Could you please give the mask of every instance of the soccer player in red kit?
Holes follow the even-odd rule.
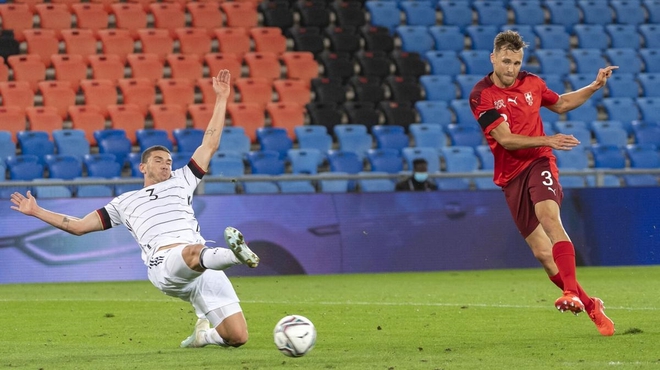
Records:
[[[614,334],[614,323],[605,315],[602,299],[588,296],[577,281],[574,247],[561,222],[560,207],[563,195],[553,150],[570,150],[581,143],[573,136],[562,134],[545,136],[539,110],[543,107],[560,114],[579,107],[606,83],[616,65],[600,69],[594,82],[578,90],[560,95],[549,89],[541,78],[533,74],[520,70],[526,45],[520,35],[513,31],[503,31],[494,38],[494,50],[490,57],[494,71],[476,84],[469,97],[472,111],[483,131],[494,156],[494,182],[503,189],[505,197],[518,229],[549,276],[550,280],[562,290],[563,294],[555,303],[556,308],[563,312],[567,310],[577,314],[585,310],[602,335],[609,336]]]

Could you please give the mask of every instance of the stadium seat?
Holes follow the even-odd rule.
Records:
[[[279,186],[276,182],[268,181],[246,181],[242,183],[243,190],[245,194],[275,194],[280,192]]]
[[[258,17],[257,10],[254,4],[250,2],[226,2],[219,5],[226,18],[226,27],[234,28],[241,27],[249,29],[258,25]]]
[[[588,85],[594,81],[595,75],[593,71],[588,73],[574,74],[569,74],[565,80],[567,82],[568,82],[571,89],[573,91],[580,89]],[[604,96],[605,89],[598,89],[590,98],[591,101],[597,103],[601,102]],[[588,66],[590,64],[585,64]]]
[[[326,51],[320,54],[318,60],[319,64],[323,67],[323,76],[332,79],[341,79],[344,83],[355,74],[355,68],[351,53]]]
[[[382,179],[378,179],[360,178],[358,180],[359,190],[362,192],[393,192],[395,189],[395,184],[392,180],[384,178]],[[363,171],[358,174],[362,175],[385,175],[386,173],[372,170],[371,172]]]
[[[450,101],[457,98],[456,88],[452,81],[452,77],[448,75],[426,75],[420,77],[420,83],[425,93],[424,100],[443,101]],[[458,75],[462,77],[467,75]]]
[[[29,181],[43,177],[44,164],[39,163],[38,157],[34,155],[24,154],[8,157],[6,160],[10,180],[19,180]],[[3,198],[8,197],[3,194]],[[20,191],[24,193],[23,189]]]
[[[597,24],[578,24],[573,27],[575,35],[577,39],[577,46],[581,49],[595,49],[604,50],[608,48],[610,43],[608,36],[603,25]]]
[[[377,125],[372,127],[371,131],[376,143],[376,149],[393,149],[399,152],[404,148],[409,146],[409,139],[405,132],[404,126],[394,125]]]
[[[637,75],[637,80],[638,80],[642,90],[641,96],[646,97],[660,97],[660,73],[641,73]],[[0,84],[0,93],[1,89],[2,84]]]
[[[207,127],[213,114],[214,104],[193,104],[188,106],[188,114],[191,118],[192,122],[192,127],[204,131]]]
[[[328,130],[325,126],[319,125],[304,125],[295,127],[294,130],[296,136],[296,140],[300,149],[317,149],[321,154],[320,161],[316,165],[320,165],[325,159],[326,152],[331,149],[333,142],[332,137],[328,134]]]
[[[469,101],[468,99],[455,99],[450,102],[450,107],[456,117],[456,124],[466,124],[473,125],[477,122],[472,112]]]
[[[2,106],[0,109],[0,120],[2,123],[2,130],[10,133],[13,140],[16,141],[16,134],[21,131],[25,131],[27,127],[26,119],[26,115],[24,109],[14,106]]]
[[[129,30],[121,29],[100,29],[96,31],[97,38],[101,41],[101,52],[105,55],[116,55],[121,59],[122,64],[126,62],[127,55],[134,53],[134,42]]]
[[[619,66],[618,73],[629,73],[636,74],[642,72],[642,62],[640,58],[637,54],[637,51],[633,49],[606,49],[605,54],[611,64]]]
[[[338,144],[338,149],[342,151],[347,151],[356,153],[361,162],[365,158],[367,151],[372,148],[372,136],[367,131],[367,126],[360,124],[344,124],[342,125],[338,125],[333,128]]]
[[[245,28],[219,28],[214,30],[214,35],[218,45],[218,52],[225,54],[233,54],[242,59],[245,53],[250,52],[250,38]]]
[[[289,149],[293,148],[293,142],[285,129],[273,127],[261,127],[256,130],[257,139],[262,151],[273,151],[278,153],[280,159],[285,160]]]
[[[435,49],[439,51],[453,51],[457,53],[465,48],[464,34],[462,32],[460,27],[449,25],[437,25],[429,27],[429,32],[434,40]]]
[[[174,37],[177,42],[178,40],[178,49],[181,54],[192,56],[196,56],[200,62],[203,60],[204,56],[212,51],[212,39],[207,30],[200,28],[176,28],[174,31]]]
[[[53,107],[57,109],[57,112],[60,116],[62,120],[66,119],[68,114],[68,107],[76,104],[76,93],[71,87],[71,83],[68,81],[40,81],[38,84],[44,107]]]
[[[427,123],[436,123],[443,126],[447,126],[452,120],[452,115],[447,102],[443,101],[419,101],[414,104],[416,110],[420,117],[420,122]]]
[[[518,0],[513,0],[509,2],[509,5],[514,14],[515,23],[519,25],[532,25],[543,24],[545,21],[545,14],[543,8],[539,7],[538,3],[534,1]]]
[[[2,17],[2,30],[13,30],[15,39],[19,42],[23,42],[25,39],[23,31],[33,28],[33,14],[30,8],[27,4],[13,3],[0,4],[0,17]]]
[[[127,138],[129,139],[132,144],[137,144],[135,133],[137,130],[145,128],[145,117],[140,107],[134,104],[125,104],[121,105],[111,105],[107,107],[108,110],[112,128],[125,130]]]
[[[188,79],[168,78],[170,79],[159,79],[156,84],[161,94],[161,102],[165,105],[179,105],[182,111],[186,110],[188,105],[195,103],[195,88],[192,82]]]
[[[660,24],[660,0],[643,0],[642,3],[647,12],[648,16],[648,23],[656,24]]]
[[[199,58],[199,56],[195,54],[170,54],[165,58],[170,69],[170,78],[177,80],[188,80],[192,85],[199,79],[203,77],[203,65]]]
[[[309,27],[293,26],[287,30],[287,38],[293,39],[293,51],[306,51],[311,52],[316,55],[322,52],[325,48],[324,41],[324,37],[318,27]]]
[[[188,153],[192,153],[201,145],[204,135],[204,131],[200,129],[192,128],[181,128],[173,130],[173,134],[177,148],[177,152]]]
[[[2,105],[5,107],[17,107],[22,109],[26,107],[34,105],[34,97],[35,95],[29,82],[25,81],[13,81],[9,82],[0,82],[0,94],[2,97]]]
[[[646,17],[643,9],[639,1],[623,0],[610,0],[609,4],[614,13],[615,23],[623,25],[630,25],[635,27],[644,23]]]
[[[342,82],[336,79],[320,78],[316,78],[311,81],[311,89],[314,94],[315,101],[340,104],[346,101],[347,88],[342,83]]]
[[[174,141],[173,131],[177,129],[181,129],[186,127],[186,108],[177,104],[154,104],[149,106],[149,114],[151,115],[153,122],[153,128],[167,131],[170,141]]]
[[[583,16],[582,19],[582,23],[589,24],[596,24],[605,25],[613,23],[612,12],[608,5],[608,2],[606,2],[595,0],[578,0],[577,3],[580,9]]]
[[[484,78],[484,75],[474,74],[460,74],[462,75],[457,75],[455,79],[459,89],[459,95],[461,99],[469,99],[470,94],[475,85]],[[455,96],[452,100],[457,98]]]
[[[106,129],[93,132],[98,145],[99,153],[104,154],[110,154],[114,155],[115,160],[118,164],[123,165],[132,149],[132,145],[125,130],[121,129]],[[133,131],[131,135],[136,135]]]
[[[323,193],[344,193],[348,192],[348,188],[349,180],[345,179],[324,179],[329,177],[341,175],[346,175],[348,174],[343,172],[337,171],[332,172],[323,172],[318,175],[319,179],[318,183],[319,185],[319,191]]]
[[[354,55],[359,67],[359,74],[362,76],[374,76],[382,79],[383,78],[390,74],[391,63],[385,52],[381,51],[360,51]]]
[[[243,127],[233,126],[224,126],[223,132],[218,151],[235,153],[240,156],[246,155],[251,150],[251,141]],[[256,129],[255,134],[256,136]]]
[[[35,155],[38,159],[38,163],[42,165],[45,164],[45,156],[49,154],[54,154],[54,143],[49,139],[49,132],[33,130],[31,131],[24,131],[17,133],[18,146],[21,150],[21,155]]]
[[[116,3],[111,5],[111,11],[115,19],[115,29],[121,29],[128,30],[133,40],[138,38],[137,30],[147,28],[147,14],[143,6],[139,4],[126,2],[127,3]]]
[[[447,173],[466,172],[476,172],[479,168],[479,164],[478,159],[472,147],[460,146],[453,146],[441,148],[441,153],[445,163],[445,169]],[[440,190],[467,190],[471,187],[471,182],[469,178],[439,178],[435,180]]]
[[[493,1],[475,1],[472,5],[477,14],[478,24],[483,25],[493,25],[499,28],[503,25],[508,23],[508,12],[502,1],[491,0]]]
[[[573,32],[573,26],[580,23],[580,14],[576,2],[572,1],[558,0],[547,0],[543,3],[548,10],[550,15],[549,20],[551,24],[563,25],[568,32]]]
[[[149,28],[147,29],[141,29],[137,30],[138,39],[141,46],[140,52],[144,54],[155,54],[160,62],[160,63],[164,63],[167,55],[173,53],[174,47],[174,39],[168,30],[162,29]]]
[[[657,146],[655,147],[660,147],[660,123],[652,122],[636,121],[638,122],[633,122],[632,127],[635,139],[635,143],[640,144],[649,144]]]
[[[80,85],[80,81],[87,78],[87,59],[78,54],[55,54],[51,56],[52,65],[55,73],[55,79],[61,81],[69,81],[73,90],[77,91]]]
[[[446,130],[452,146],[458,146],[475,147],[484,144],[484,136],[482,131],[476,124],[472,125],[468,124],[452,124],[447,126]]]
[[[336,17],[335,20],[338,25],[342,27],[350,26],[357,27],[363,27],[366,23],[365,13],[362,7],[362,4],[354,2],[341,2],[339,3],[333,3],[329,4]]]
[[[126,58],[131,71],[131,78],[136,79],[140,79],[144,78],[154,83],[164,76],[164,63],[162,62],[157,54],[145,53],[133,53],[127,55]]]
[[[430,66],[431,72],[434,75],[445,75],[453,77],[461,75],[462,69],[462,63],[458,56],[457,52],[452,50],[439,50],[437,51],[429,51],[425,53],[426,60]]]
[[[163,2],[161,3],[153,3],[149,4],[149,12],[153,18],[153,27],[159,29],[165,29],[174,37],[176,28],[182,28],[186,26],[186,16],[185,11],[178,3],[171,3]]]
[[[267,27],[277,27],[283,29],[288,29],[294,25],[294,17],[288,1],[270,1],[266,2],[261,2],[258,6],[259,13],[261,13],[263,20],[263,25]]]
[[[30,28],[23,31],[25,42],[27,48],[26,51],[28,55],[33,54],[40,56],[42,61],[46,66],[50,67],[52,63],[51,59],[51,55],[59,53],[59,41],[54,30],[44,29],[34,29]]]
[[[592,101],[587,101],[579,107],[566,113],[567,120],[576,121],[581,121],[588,122],[593,121],[598,119],[598,112],[597,108]]]
[[[591,133],[587,126],[586,122],[590,121],[573,120],[571,121],[559,121],[555,122],[554,126],[556,131],[563,134],[572,135],[580,141],[580,147],[587,147],[591,145]]]
[[[223,27],[223,17],[219,7],[215,2],[188,2],[184,5],[187,11],[190,15],[190,26],[194,29],[202,29],[206,31],[209,36],[213,36],[214,32],[214,29]]]
[[[466,33],[471,43],[471,50],[487,50],[492,51],[493,44],[493,40],[500,30],[499,26],[493,25],[487,25],[480,24],[476,25],[471,25],[466,27]]]
[[[25,81],[29,82],[33,92],[37,92],[38,88],[38,82],[46,79],[46,66],[39,55],[29,54],[23,55],[13,55],[8,57],[7,61],[10,67],[13,71],[13,77],[14,81]]]
[[[295,138],[294,128],[303,125],[305,119],[303,106],[297,103],[275,102],[271,102],[266,105],[266,112],[270,118],[272,127],[285,129],[290,139]]]
[[[161,129],[157,129],[145,129],[137,130],[136,133],[138,144],[140,148],[140,152],[143,152],[150,147],[156,145],[160,145],[166,147],[171,153],[173,150],[173,143],[169,136],[168,131]]]
[[[536,38],[537,40],[537,36],[534,30],[534,25],[522,24],[508,24],[501,26],[500,31],[512,30],[520,34],[523,38],[523,39],[527,44],[527,51],[524,57],[524,62],[526,62],[529,58],[528,54],[532,55],[532,52],[538,48]],[[527,69],[531,66],[526,66]]]
[[[407,133],[410,124],[416,122],[416,116],[413,109],[413,105],[409,102],[381,101],[378,105],[378,109],[384,117],[384,124],[391,125],[402,126]]]
[[[640,34],[643,38],[644,42],[643,44],[645,48],[660,48],[660,25],[656,24],[642,24],[638,26],[638,30]]]
[[[124,63],[119,55],[113,54],[94,54],[87,57],[88,62],[91,68],[92,74],[92,79],[99,80],[110,80],[115,85],[118,79],[124,78]]]
[[[106,153],[100,154],[89,154],[84,157],[83,162],[85,165],[89,177],[97,177],[110,179],[121,175],[121,166],[117,161],[114,155]]]
[[[12,136],[12,132],[5,130],[0,130],[0,164],[4,165],[5,161],[7,157],[16,155],[16,145],[13,140],[15,139]],[[4,180],[5,176],[4,175],[5,173],[0,168],[0,181]]]
[[[363,163],[357,153],[351,151],[337,150],[330,150],[327,155],[330,168],[330,172],[349,174],[357,174],[363,171]],[[354,180],[348,180],[347,185],[348,191],[352,191],[355,190],[357,182]],[[327,184],[323,184],[322,187],[326,185]]]
[[[247,159],[253,174],[268,175],[279,175],[284,174],[285,168],[284,169],[285,162],[277,151],[265,150],[261,150],[259,151],[250,151],[247,155]]]
[[[353,101],[344,103],[343,109],[347,117],[347,122],[350,124],[360,124],[365,126],[368,130],[375,125],[380,124],[380,116],[374,104],[369,102],[356,102]],[[339,126],[334,126],[333,131],[334,129]]]
[[[582,48],[580,49],[574,49],[569,52],[575,64],[575,73],[580,74],[588,74],[592,75],[592,80],[594,79],[593,75],[597,74],[598,69],[605,67],[607,64],[600,49],[588,49]]]
[[[339,53],[343,52],[352,54],[361,49],[361,39],[355,27],[348,26],[344,27],[334,26],[330,26],[325,29],[324,33],[330,42],[329,51]]]
[[[400,18],[401,14],[396,2],[386,2],[369,0],[364,3],[366,9],[370,15],[370,25],[388,28],[391,33],[394,33],[397,26],[399,26],[401,22]]]
[[[48,169],[49,174],[49,178],[53,179],[70,180],[80,177],[82,177],[82,168],[83,158],[75,155],[63,154],[52,154],[45,157],[46,168]]]
[[[432,148],[437,150],[447,145],[447,139],[444,133],[442,125],[431,123],[417,123],[409,125],[409,130],[414,141],[414,147],[425,147]]]
[[[266,105],[272,101],[272,84],[271,80],[264,78],[239,78],[235,80],[235,85],[240,98],[240,101],[246,103],[254,103],[259,105],[263,109]]]
[[[383,27],[371,25],[366,25],[359,30],[360,34],[364,40],[364,51],[381,51],[387,53],[394,51],[394,38],[387,27]]]
[[[417,78],[410,76],[392,76],[392,75],[385,78],[384,83],[389,89],[391,93],[391,100],[399,103],[408,102],[413,103],[422,99],[421,92],[422,91]]]
[[[265,115],[264,110],[260,104],[256,103],[228,103],[227,108],[227,112],[233,126],[243,127],[251,142],[256,142],[256,130],[259,128],[264,127],[265,123]]]
[[[108,115],[107,106],[117,104],[118,100],[118,96],[115,84],[110,80],[81,80],[81,87],[85,100],[85,104],[88,106],[93,106],[97,107],[100,113],[105,117]]]
[[[45,29],[50,29],[54,30],[58,38],[61,38],[61,32],[62,30],[71,28],[71,15],[66,4],[49,3],[35,4],[35,12],[38,16],[40,20],[40,28]]]
[[[281,193],[292,193],[296,194],[305,193],[315,193],[316,190],[313,184],[308,180],[281,180],[276,183]]]
[[[401,43],[401,50],[408,52],[415,52],[421,54],[434,49],[434,41],[428,30],[428,26],[419,26],[403,25],[401,26],[397,26],[395,33]]]
[[[248,68],[250,78],[263,78],[272,81],[281,77],[281,69],[277,54],[270,52],[263,52],[259,53],[255,52],[249,52],[244,54],[244,61]]]
[[[408,169],[412,171],[413,165],[413,161],[418,158],[426,160],[428,166],[427,167],[429,173],[435,173],[440,171],[440,158],[437,149],[424,147],[414,148],[408,147],[410,148],[404,148],[402,152],[404,160],[406,163]]]
[[[623,74],[615,73],[608,79],[607,84],[608,96],[615,98],[623,97],[628,98],[637,98],[640,94],[640,88],[634,74],[630,74],[622,73]]]
[[[286,38],[282,33],[282,29],[275,27],[256,27],[249,30],[250,37],[253,41],[255,46],[254,49],[257,52],[271,52],[278,55],[286,51],[287,47],[286,42]]]
[[[84,132],[86,141],[91,145],[96,145],[96,140],[93,134],[95,130],[103,130],[105,127],[105,118],[98,106],[92,105],[93,106],[85,105],[77,105],[68,107],[68,113],[71,121],[72,129],[76,130],[80,130]]]
[[[543,74],[555,74],[563,77],[569,74],[571,71],[570,61],[565,50],[557,49],[540,49],[535,51],[535,55],[539,63],[540,70],[539,72]]]
[[[214,105],[216,101],[217,96],[213,87],[212,78],[200,78],[195,81],[195,90],[201,92],[202,99],[200,104],[207,104]],[[231,86],[230,94],[228,98],[228,102],[234,102],[236,99],[236,90],[235,86]]]
[[[369,102],[377,104],[385,99],[385,89],[381,83],[381,80],[376,76],[352,76],[348,83],[354,95],[353,100],[361,102]]]
[[[442,0],[438,2],[438,9],[443,13],[443,24],[446,25],[458,26],[462,31],[473,22],[473,13],[469,2],[461,1],[454,1]]]
[[[630,161],[630,168],[635,169],[656,169],[660,168],[660,153],[654,145],[634,144],[626,145],[626,153]],[[634,175],[624,175],[623,177],[627,186],[658,186],[658,176],[651,174],[636,174]]]
[[[465,73],[470,74],[485,75],[492,72],[492,64],[490,61],[490,56],[491,50],[487,50],[466,50],[459,52],[459,56],[463,63],[465,67]]]
[[[319,73],[318,64],[314,58],[314,54],[307,52],[285,52],[280,56],[285,69],[285,75],[287,79],[301,80],[306,82],[309,87],[309,85],[311,80],[318,77]]]
[[[630,97],[611,97],[602,99],[602,104],[608,116],[609,120],[625,121],[630,122],[639,119],[639,112],[634,99]]]
[[[105,185],[107,182],[107,180],[102,178],[91,177],[80,177],[73,180],[83,180],[87,181],[91,180],[98,181],[98,184],[80,185],[77,186],[76,197],[80,198],[91,197],[113,197],[113,190],[111,186]]]
[[[73,3],[71,6],[72,13],[76,18],[76,27],[79,29],[86,29],[94,31],[108,28],[108,12],[104,4],[96,3]]]
[[[614,126],[607,123],[601,123],[597,124],[592,124],[592,130],[597,143],[603,145],[611,145],[618,146],[622,147],[628,144],[628,135],[626,131],[621,127]]]
[[[305,104],[309,103],[311,98],[310,89],[305,81],[297,80],[275,80],[273,83],[273,88],[277,95],[277,101],[287,103],[296,103],[304,106]]]
[[[96,54],[97,46],[97,41],[93,31],[89,29],[66,29],[61,31],[62,38],[65,46],[64,51],[65,54],[78,54],[86,58],[91,55]]]
[[[230,53],[208,53],[204,55],[204,62],[207,67],[209,71],[209,75],[215,75],[219,71],[223,69],[228,69],[231,75],[234,80],[241,77],[242,73],[242,61],[236,54]]]
[[[43,182],[64,182],[60,179],[35,179],[32,181],[36,184],[32,188],[33,195],[38,199],[66,198],[70,198],[72,195],[72,191],[67,187],[63,185],[45,185],[39,186],[38,183]]]
[[[224,152],[216,152],[211,159],[209,168],[210,172],[210,175],[205,176],[205,179],[211,179],[217,177],[239,177],[244,175],[245,171],[245,167],[242,158],[233,154]],[[236,193],[236,187],[235,182],[212,182],[206,181],[204,185],[204,194],[231,194]]]
[[[642,120],[652,122],[660,122],[660,97],[644,97],[642,98],[637,98],[636,102],[640,112]]]
[[[156,97],[156,93],[154,85],[151,80],[144,78],[131,78],[129,79],[119,79],[118,82],[119,91],[121,92],[122,100],[124,105],[134,105],[138,108],[140,113],[144,116],[147,114],[149,106],[155,103]]]
[[[641,46],[641,39],[640,35],[637,31],[637,26],[630,24],[611,24],[604,27],[610,39],[610,48],[626,48],[639,49]]]
[[[399,2],[399,6],[405,15],[406,24],[408,25],[430,27],[436,25],[436,15],[435,10],[431,1],[413,1],[407,0]]]
[[[620,147],[615,146],[594,144],[591,148],[594,161],[594,168],[601,168],[622,169],[626,167],[626,160],[624,150]]]
[[[291,164],[291,172],[294,174],[317,174],[319,163],[322,163],[323,159],[323,155],[319,149],[311,148],[303,149],[305,148],[297,148],[287,150],[287,157]]]
[[[643,62],[645,67],[644,72],[649,73],[660,73],[660,48],[656,49],[639,49],[639,55]]]
[[[330,132],[334,132],[333,130],[334,126],[342,123],[342,114],[337,104],[333,102],[310,102],[305,107],[310,120],[310,124],[324,126]]]
[[[51,132],[55,130],[63,128],[63,120],[57,108],[48,106],[43,106],[39,107],[29,107],[25,108],[26,115],[28,119],[30,130],[35,131],[40,131]]]

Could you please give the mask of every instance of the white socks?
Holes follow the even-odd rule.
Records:
[[[214,329],[216,328],[211,328],[207,330],[206,330],[204,334],[204,339],[207,344],[218,345],[224,347],[228,347],[228,346],[220,336],[216,330]]]
[[[202,249],[200,253],[200,264],[204,269],[222,270],[235,265],[241,264],[241,263],[230,249],[224,248],[209,248],[207,247]]]

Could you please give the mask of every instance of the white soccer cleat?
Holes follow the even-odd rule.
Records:
[[[240,231],[232,227],[227,227],[224,232],[224,236],[227,244],[239,260],[251,268],[254,268],[258,266],[260,260],[258,256],[253,252],[249,248],[245,242],[243,236]]]
[[[207,344],[204,339],[205,331],[210,328],[210,322],[206,319],[198,319],[193,332],[189,337],[182,341],[180,347],[183,348],[198,348],[206,346]]]

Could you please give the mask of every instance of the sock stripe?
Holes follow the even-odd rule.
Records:
[[[200,252],[199,261],[200,266],[205,269],[207,269],[208,268],[204,265],[203,260],[204,253],[209,249],[208,247],[204,247]]]

